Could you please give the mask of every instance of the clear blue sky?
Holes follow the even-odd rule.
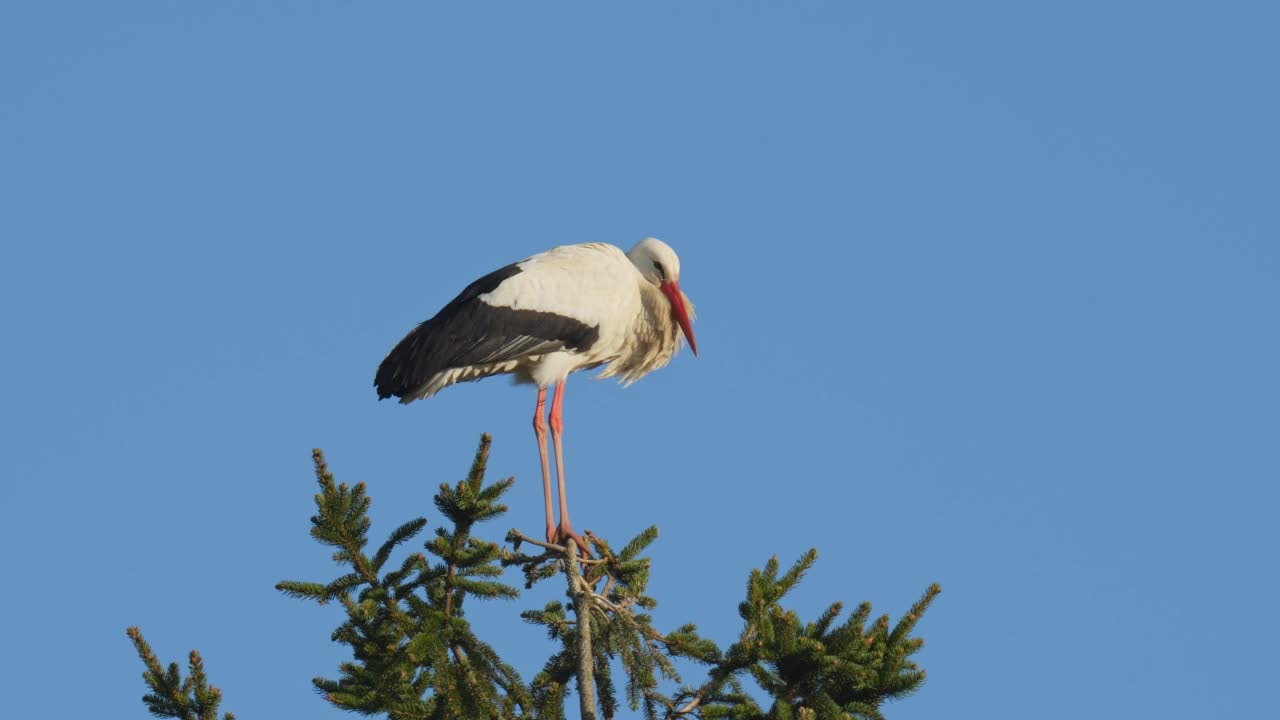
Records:
[[[1267,601],[1276,595],[1280,336],[1279,10],[1267,2],[645,3],[644,8],[591,5],[302,2],[6,3],[0,11],[0,438],[4,470],[1,683],[7,717],[143,717],[141,672],[123,630],[138,623],[166,660],[197,646],[240,717],[341,717],[309,689],[346,656],[327,638],[340,613],[278,596],[276,580],[332,578],[337,571],[307,535],[313,488],[308,451],[323,446],[341,480],[370,482],[377,535],[430,508],[433,487],[462,476],[480,431],[494,434],[493,473],[518,477],[511,514],[488,531],[542,528],[530,391],[499,379],[455,388],[410,408],[375,401],[372,373],[390,345],[479,274],[557,244],[662,237],[680,252],[701,350],[628,389],[576,375],[567,392],[569,481],[575,524],[619,540],[654,522],[663,530],[654,552],[660,627],[694,621],[722,643],[732,639],[746,574],[776,552],[786,561],[815,545],[821,560],[793,604],[808,615],[835,599],[870,600],[896,617],[933,580],[945,593],[921,625],[930,680],[920,694],[887,708],[891,718],[1260,717],[1268,712],[1280,626]],[[472,617],[530,675],[550,649],[539,631],[508,618],[555,595],[549,588]]]

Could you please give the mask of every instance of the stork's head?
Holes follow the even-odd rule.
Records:
[[[679,325],[695,356],[697,355],[697,347],[692,327],[690,313],[690,304],[679,287],[680,266],[679,259],[672,248],[658,239],[649,237],[636,244],[627,254],[642,276],[662,291],[670,303],[673,317]]]

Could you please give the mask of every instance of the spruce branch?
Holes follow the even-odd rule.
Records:
[[[779,602],[816,562],[816,551],[810,549],[781,577],[776,556],[749,575],[747,599],[738,607],[745,624],[738,640],[723,653],[704,645],[698,654],[711,664],[706,683],[696,688],[683,688],[667,706],[666,720],[690,717],[777,718],[806,717],[816,720],[841,720],[845,718],[882,719],[881,704],[908,695],[922,685],[926,674],[907,658],[923,646],[923,640],[908,635],[942,589],[934,583],[890,632],[888,615],[880,616],[869,630],[864,627],[872,606],[863,602],[840,627],[831,629],[844,606],[834,602],[813,622],[801,623],[797,614],[782,607]],[[750,677],[775,700],[767,714],[740,689],[739,676]]]
[[[426,518],[415,518],[394,529],[370,558],[367,554],[370,502],[364,482],[351,487],[336,482],[319,449],[313,452],[316,479],[321,491],[315,496],[317,511],[312,518],[312,534],[320,543],[337,548],[332,557],[348,570],[331,582],[283,581],[276,588],[288,596],[324,603],[337,598],[346,612],[346,620],[333,632],[333,639],[352,648],[353,659],[341,665],[339,679],[316,678],[312,682],[334,706],[365,713],[388,713],[391,718],[504,718],[525,716],[532,699],[522,679],[489,645],[476,636],[463,611],[466,598],[513,598],[518,591],[494,579],[503,573],[498,563],[505,551],[498,544],[473,537],[470,530],[477,524],[507,511],[499,500],[514,481],[510,478],[486,485],[484,479],[491,440],[483,435],[467,476],[454,485],[441,484],[433,502],[450,523],[437,528],[421,552],[411,553],[397,564],[390,561],[395,551],[426,528]]]
[[[137,626],[127,628],[127,634],[146,668],[143,678],[151,692],[143,696],[143,701],[153,716],[163,718],[177,718],[181,720],[217,720],[217,711],[222,699],[220,690],[208,684],[201,655],[195,649],[190,652],[188,660],[188,676],[183,678],[177,662],[171,663],[167,669],[163,667]],[[235,720],[234,714],[228,712],[223,714],[223,720]]]
[[[584,564],[571,546],[542,542],[512,529],[507,535],[514,548],[502,563],[521,567],[529,585],[563,572],[574,615],[571,619],[560,602],[522,615],[528,621],[542,626],[563,646],[534,681],[539,708],[563,698],[561,687],[576,675],[580,688],[595,689],[599,706],[608,718],[617,710],[617,691],[608,668],[612,659],[620,662],[627,676],[626,697],[633,710],[642,707],[647,718],[773,718],[809,716],[817,720],[881,717],[880,704],[912,693],[924,681],[924,674],[907,658],[924,644],[908,635],[941,589],[934,584],[890,632],[887,614],[863,630],[871,606],[863,602],[842,626],[832,629],[844,606],[834,602],[815,621],[806,623],[779,603],[801,582],[817,561],[816,549],[802,554],[784,573],[776,556],[749,574],[746,599],[738,607],[744,622],[738,641],[722,652],[714,643],[699,636],[694,625],[685,625],[665,635],[654,629],[647,611],[656,604],[645,593],[651,563],[639,555],[657,536],[656,528],[648,528],[615,554],[606,540],[587,533],[597,558]],[[685,686],[669,698],[658,691],[659,678],[680,681],[671,659],[683,657],[708,666],[708,679],[697,687]],[[774,700],[767,714],[744,689],[742,679],[749,678]],[[519,552],[524,543],[543,550],[536,555]]]

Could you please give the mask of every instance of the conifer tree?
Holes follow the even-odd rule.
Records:
[[[491,438],[484,434],[465,479],[440,485],[434,504],[445,520],[417,550],[392,563],[392,554],[425,530],[429,521],[419,516],[401,525],[370,553],[370,500],[364,482],[351,486],[335,481],[318,449],[312,455],[319,490],[310,533],[344,570],[329,582],[283,581],[276,588],[290,597],[341,605],[346,617],[331,637],[351,649],[352,659],[340,665],[337,679],[315,678],[312,682],[332,705],[363,714],[384,714],[393,720],[511,719],[564,720],[568,688],[575,687],[581,719],[615,718],[624,704],[650,720],[711,719],[758,720],[879,720],[885,702],[906,696],[921,686],[926,674],[910,658],[925,642],[911,633],[941,589],[933,584],[896,624],[885,614],[872,621],[870,603],[861,603],[841,622],[843,604],[835,602],[809,623],[780,603],[816,563],[816,549],[805,553],[783,573],[776,557],[749,575],[746,598],[737,608],[743,624],[737,640],[723,649],[688,623],[663,634],[654,625],[655,599],[646,594],[652,563],[643,553],[659,535],[651,526],[615,550],[606,540],[587,533],[594,557],[580,557],[575,543],[551,544],[509,530],[505,546],[472,535],[477,525],[507,512],[500,500],[515,479],[484,482]],[[527,590],[537,583],[563,577],[566,598],[520,614],[528,622],[543,628],[556,649],[527,683],[474,629],[464,613],[469,603],[520,596],[520,590],[499,580],[508,566],[520,569]],[[144,703],[156,717],[215,720],[221,692],[207,684],[199,654],[191,652],[189,677],[183,678],[176,663],[164,671],[136,627],[128,631],[146,667]],[[673,660],[684,658],[706,669],[705,680],[691,684],[682,680]]]

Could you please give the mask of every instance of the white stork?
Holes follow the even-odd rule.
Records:
[[[697,348],[691,324],[693,307],[679,287],[680,263],[671,247],[654,238],[645,238],[626,253],[613,245],[601,243],[561,246],[494,271],[469,285],[437,314],[416,327],[391,350],[377,370],[375,384],[380,399],[396,396],[402,404],[431,396],[452,384],[512,372],[518,382],[533,382],[538,388],[533,424],[538,444],[544,488],[547,540],[552,543],[574,541],[586,552],[588,546],[571,527],[565,492],[562,407],[566,377],[572,372],[608,364],[599,377],[618,376],[624,386],[667,364],[679,348],[681,330],[696,356]],[[546,433],[549,424],[555,449],[560,509],[559,524],[554,523]],[[542,419],[548,385],[555,386],[547,422]]]

